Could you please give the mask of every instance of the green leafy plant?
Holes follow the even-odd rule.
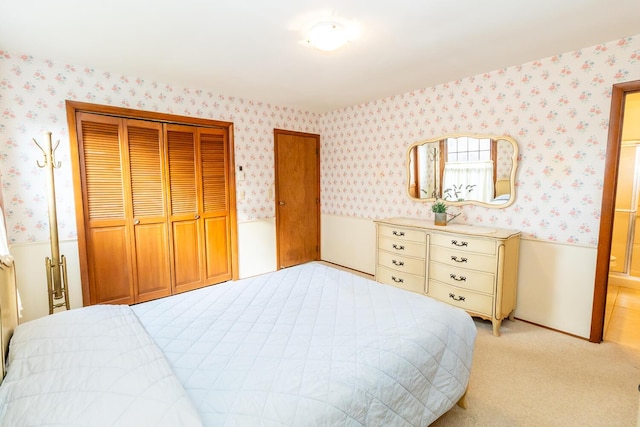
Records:
[[[440,200],[436,200],[431,209],[435,213],[446,213],[447,209],[447,205],[442,201]]]

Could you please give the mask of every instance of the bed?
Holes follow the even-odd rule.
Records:
[[[11,338],[6,377],[0,387],[0,425],[135,426],[289,426],[316,425],[365,426],[426,426],[464,398],[467,388],[476,333],[475,325],[467,313],[424,296],[378,283],[352,273],[314,262],[251,278],[225,283],[133,306],[92,306],[59,313],[19,325]]]
[[[495,197],[489,202],[492,204],[499,204],[499,205],[507,203],[511,197],[511,183],[509,179],[501,179],[496,181],[495,188]]]

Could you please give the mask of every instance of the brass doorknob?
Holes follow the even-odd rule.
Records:
[[[285,202],[284,201],[280,201],[279,204],[281,205],[285,205]]]

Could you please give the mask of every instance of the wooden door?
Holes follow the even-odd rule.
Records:
[[[226,129],[219,129],[198,128],[198,138],[202,208],[201,215],[203,220],[204,234],[203,238],[205,255],[204,266],[204,274],[207,284],[223,282],[232,278],[230,222],[230,205],[228,151],[229,147]]]
[[[319,189],[319,135],[279,130],[274,131],[275,146],[276,198],[276,215],[278,268],[283,268],[319,259],[320,240]]]
[[[229,147],[226,129],[207,128],[173,125],[166,125],[166,138],[168,149],[169,200],[171,201],[171,212],[170,216],[174,265],[174,290],[180,292],[232,279],[229,167],[227,158]]]
[[[162,124],[155,122],[132,120],[125,120],[125,126],[129,171],[131,210],[132,214],[131,225],[133,231],[131,244],[133,251],[135,301],[140,302],[171,295],[170,264],[170,257],[166,216],[167,212],[165,194],[163,152],[163,142]]]
[[[78,118],[79,152],[83,171],[82,188],[85,209],[86,253],[86,266],[90,291],[89,304],[106,303],[130,304],[149,300],[170,294],[169,253],[162,161],[163,150],[161,125],[157,123],[81,113]]]
[[[132,238],[128,217],[130,217],[130,204],[125,202],[125,178],[122,165],[126,162],[123,158],[123,124],[121,119],[112,117],[79,113],[77,119],[78,149],[78,167],[82,172],[81,186],[83,230],[84,239],[79,238],[80,248],[81,270],[83,274],[83,293],[85,305],[103,303],[134,304],[134,290],[132,258],[130,242]]]
[[[202,268],[203,258],[201,231],[202,223],[199,212],[201,203],[198,199],[199,192],[196,166],[197,164],[196,127],[165,124],[165,138],[167,146],[167,166],[169,183],[168,187],[170,206],[170,213],[169,218],[172,249],[173,267],[173,284],[175,293],[197,288],[201,286],[203,282]]]

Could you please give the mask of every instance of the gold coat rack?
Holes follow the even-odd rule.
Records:
[[[45,264],[47,275],[49,307],[49,314],[53,314],[54,310],[57,308],[65,307],[66,311],[70,309],[68,294],[66,260],[64,255],[60,256],[59,247],[57,219],[54,177],[54,169],[60,168],[61,164],[55,161],[55,152],[59,145],[59,139],[54,148],[52,145],[51,132],[42,132],[45,142],[44,148],[33,138],[34,142],[42,152],[44,156],[44,163],[37,161],[38,168],[47,168],[48,172],[47,182],[48,194],[49,227],[50,231],[51,258],[47,257],[45,260]],[[64,300],[59,302],[53,302],[60,299]]]

